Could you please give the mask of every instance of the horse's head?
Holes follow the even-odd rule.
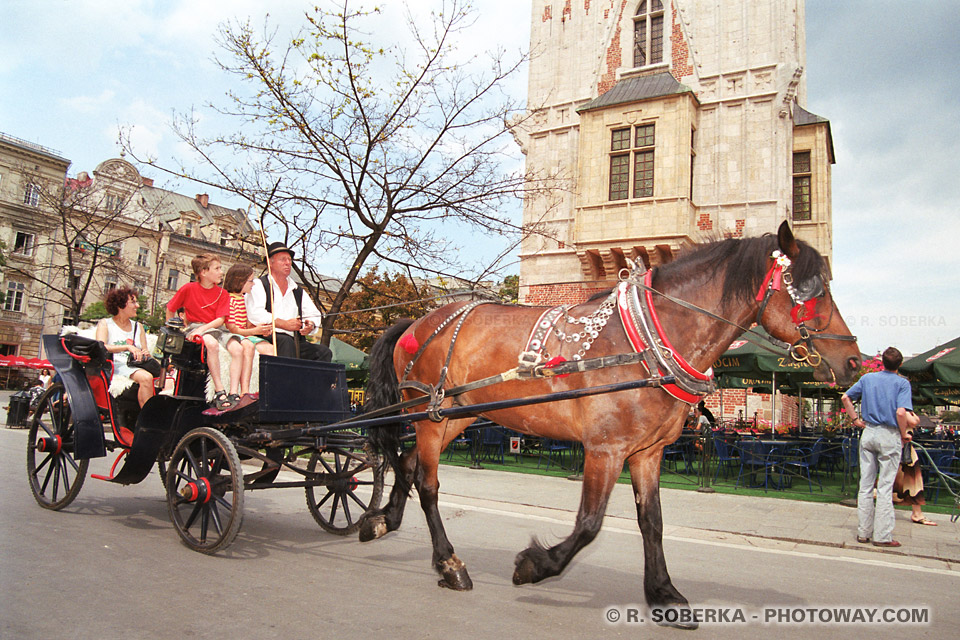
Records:
[[[779,250],[774,252],[767,261],[767,273],[757,297],[759,302],[758,321],[773,337],[790,344],[790,353],[793,358],[814,368],[814,377],[820,381],[850,384],[860,365],[860,354],[857,344],[837,308],[829,289],[825,264],[821,255],[804,242],[797,242],[786,221],[780,225],[777,238]]]

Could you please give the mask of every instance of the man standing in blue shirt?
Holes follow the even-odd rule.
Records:
[[[848,414],[854,417],[853,426],[863,429],[859,448],[860,482],[858,498],[858,542],[867,543],[873,539],[873,545],[881,547],[900,547],[901,543],[893,539],[895,516],[892,499],[892,489],[900,459],[903,444],[911,440],[911,435],[907,432],[906,411],[912,409],[911,387],[908,381],[897,373],[903,359],[900,351],[890,346],[882,355],[884,371],[867,374],[855,383],[842,397],[842,403]],[[852,403],[861,399],[862,418],[857,416]],[[872,496],[875,482],[877,491],[875,504]]]

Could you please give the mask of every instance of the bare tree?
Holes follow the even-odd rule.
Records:
[[[15,248],[52,256],[48,263],[39,268],[34,265],[21,266],[11,260],[8,270],[44,286],[34,288],[34,294],[63,307],[67,316],[78,319],[89,296],[105,282],[131,282],[136,274],[130,271],[131,263],[121,257],[121,248],[125,240],[143,236],[145,227],[153,222],[155,212],[147,209],[140,195],[141,184],[121,184],[115,181],[108,190],[84,173],[53,186],[24,166],[18,170],[25,184],[31,184],[31,196],[38,208],[33,228],[38,232],[27,239],[33,246]]]
[[[347,1],[334,11],[318,7],[306,15],[304,29],[288,42],[266,28],[258,35],[249,23],[221,26],[219,43],[224,53],[216,62],[240,80],[243,88],[230,93],[228,106],[209,106],[236,124],[230,133],[204,137],[192,112],[175,118],[174,131],[205,161],[200,170],[165,167],[155,159],[144,159],[158,169],[240,195],[262,206],[279,180],[279,185],[265,218],[268,229],[298,251],[296,266],[307,284],[321,282],[315,266],[321,257],[348,267],[338,289],[330,293],[325,336],[365,264],[451,276],[476,256],[469,248],[477,233],[520,240],[519,198],[528,197],[548,183],[522,174],[509,131],[523,118],[524,105],[507,93],[506,85],[524,59],[519,54],[509,63],[503,50],[482,56],[464,53],[464,43],[475,18],[464,0],[444,0],[442,9],[417,22],[408,11],[406,40],[382,46],[367,42],[367,29],[391,34],[399,31],[377,11],[354,10]]]

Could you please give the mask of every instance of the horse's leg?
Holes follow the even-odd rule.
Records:
[[[560,574],[578,552],[595,538],[601,527],[610,493],[622,468],[623,459],[612,453],[597,453],[585,451],[582,495],[575,526],[571,535],[555,547],[546,548],[535,539],[528,548],[518,554],[515,560],[514,584],[536,583],[546,578]]]
[[[447,537],[438,508],[438,494],[439,490],[438,471],[440,455],[447,444],[463,431],[474,419],[468,418],[439,424],[425,421],[418,426],[417,433],[419,452],[419,459],[414,478],[421,504],[431,536],[433,548],[432,562],[442,578],[437,585],[457,590],[470,590],[473,586],[465,565],[457,556],[452,545]]]
[[[409,487],[413,484],[414,472],[417,464],[418,450],[417,445],[400,455],[399,468],[394,473],[402,473],[406,481],[402,483],[395,481],[387,504],[383,507],[370,512],[361,521],[359,531],[359,541],[365,542],[379,538],[389,532],[396,530],[400,527],[409,492],[401,487],[404,486]]]
[[[655,447],[635,453],[628,458],[632,483],[644,548],[644,591],[648,606],[688,608],[688,601],[673,585],[667,570],[662,543],[663,527],[659,491],[659,479],[662,448]],[[670,624],[682,628],[694,628],[698,626],[696,622]]]

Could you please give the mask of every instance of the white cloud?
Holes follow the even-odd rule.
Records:
[[[83,115],[95,114],[103,111],[103,109],[112,103],[116,94],[113,90],[105,89],[97,95],[82,95],[78,96],[61,98],[60,102],[65,109]]]

